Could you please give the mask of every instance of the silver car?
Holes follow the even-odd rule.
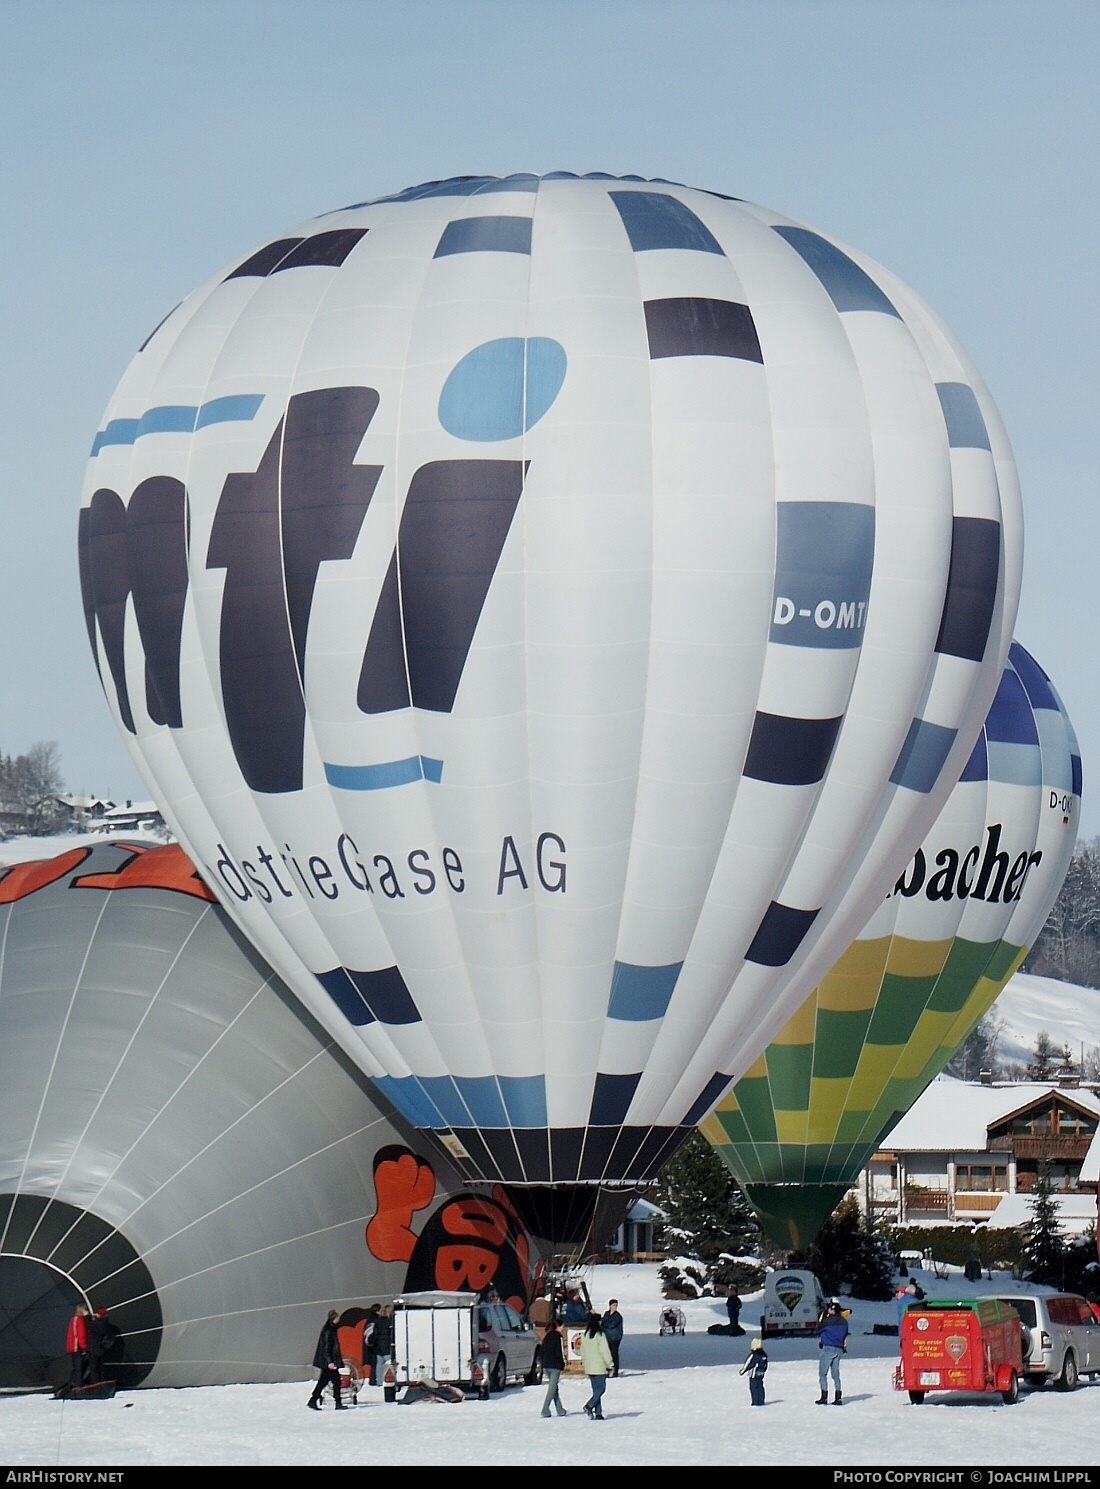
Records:
[[[495,1392],[502,1391],[511,1380],[537,1385],[543,1378],[540,1339],[533,1326],[506,1303],[493,1301],[479,1303],[478,1359],[487,1363],[488,1387]]]
[[[1051,1381],[1061,1390],[1074,1390],[1081,1376],[1100,1376],[1100,1323],[1085,1299],[1075,1294],[1052,1294],[1048,1295],[998,1295],[1016,1310],[1022,1321],[1022,1348],[1025,1376],[1029,1384],[1041,1386]]]

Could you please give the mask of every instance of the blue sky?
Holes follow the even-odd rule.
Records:
[[[830,0],[317,0],[0,0],[0,179],[3,188],[0,413],[9,474],[0,507],[0,573],[8,642],[0,650],[0,751],[18,753],[40,738],[57,740],[71,789],[144,797],[99,688],[83,624],[76,564],[76,514],[85,462],[106,403],[138,345],[179,300],[220,267],[307,217],[432,178],[562,169],[663,176],[762,202],[857,247],[899,274],[941,314],[974,359],[999,406],[1017,457],[1024,496],[1027,553],[1017,637],[1051,675],[1077,728],[1084,760],[1084,836],[1100,831],[1100,695],[1097,685],[1098,399],[1097,188],[1100,10],[1091,0]]]

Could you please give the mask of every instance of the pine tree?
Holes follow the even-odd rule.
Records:
[[[997,1048],[1005,1023],[989,1011],[979,1021],[955,1051],[945,1067],[945,1072],[962,1080],[973,1081],[978,1079],[983,1071],[987,1071],[996,1078],[999,1073]]]
[[[57,797],[63,788],[58,745],[52,741],[41,741],[32,745],[26,754],[15,757],[0,754],[0,802],[8,812],[22,819],[16,830],[21,833],[42,835],[54,829],[61,814]]]
[[[886,1301],[894,1296],[896,1260],[893,1247],[882,1225],[868,1215],[855,1237],[855,1247],[849,1271],[849,1283],[851,1292],[854,1297],[871,1301]]]
[[[1049,1160],[1040,1158],[1036,1182],[1030,1196],[1031,1219],[1024,1228],[1025,1240],[1024,1253],[1028,1267],[1028,1280],[1051,1286],[1061,1286],[1066,1246],[1060,1231],[1058,1206],[1054,1196]]]
[[[752,1251],[759,1228],[752,1211],[731,1171],[709,1142],[696,1131],[663,1170],[659,1178],[656,1202],[668,1217],[658,1234],[658,1244],[693,1256],[704,1262],[715,1262],[721,1254],[742,1255]]]
[[[1042,1029],[1037,1035],[1033,1059],[1028,1068],[1029,1078],[1036,1081],[1044,1081],[1052,1079],[1059,1062],[1059,1055],[1047,1031]]]
[[[895,1261],[893,1248],[884,1229],[869,1219],[865,1220],[855,1196],[848,1194],[822,1226],[810,1247],[789,1254],[788,1264],[793,1267],[804,1267],[816,1275],[827,1293],[837,1293],[846,1285],[854,1296],[873,1301],[885,1301],[893,1297]]]
[[[1024,970],[1092,987],[1100,987],[1100,837],[1077,847],[1055,904],[1024,963]]]

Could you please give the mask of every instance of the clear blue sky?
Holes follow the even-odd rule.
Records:
[[[0,0],[0,168],[3,190],[0,409],[8,473],[0,505],[0,594],[7,637],[0,651],[0,751],[18,753],[40,738],[57,740],[71,789],[144,797],[99,688],[83,625],[76,560],[76,514],[85,462],[107,400],[138,345],[169,310],[210,274],[304,218],[422,181],[458,174],[565,169],[660,176],[737,195],[774,207],[863,250],[905,279],[942,315],[977,363],[1005,419],[1021,475],[1027,528],[1024,591],[1016,635],[1051,675],[1075,723],[1084,757],[1084,836],[1100,833],[1098,406],[1097,192],[1100,8],[1093,0],[669,0]]]

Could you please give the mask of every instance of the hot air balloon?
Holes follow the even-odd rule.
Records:
[[[885,1136],[945,1065],[1017,970],[1047,918],[1071,862],[1079,819],[1082,765],[1072,725],[1049,678],[1022,646],[1014,642],[997,694],[970,760],[933,829],[870,921],[809,998],[701,1127],[743,1187],[773,1239],[796,1248],[808,1244]]]
[[[303,1379],[313,1355],[319,1316],[337,1305],[351,1330],[366,1304],[406,1289],[496,1288],[502,1298],[525,1307],[539,1258],[504,1195],[466,1190],[453,1165],[423,1157],[411,1133],[240,934],[178,847],[108,841],[83,844],[53,858],[0,869],[0,1313],[0,1387],[27,1388],[69,1377],[64,1332],[76,1301],[106,1307],[123,1334],[122,1352],[109,1371],[123,1388]]]
[[[861,254],[761,206],[667,182],[562,173],[440,180],[328,214],[252,251],[217,274],[162,321],[133,359],[92,442],[79,528],[88,631],[110,706],[150,792],[237,924],[412,1125],[444,1145],[467,1178],[504,1181],[548,1237],[588,1227],[596,1188],[649,1180],[832,964],[923,837],[968,758],[1006,658],[1020,587],[1021,525],[1015,465],[995,407],[965,352],[909,288]]]

